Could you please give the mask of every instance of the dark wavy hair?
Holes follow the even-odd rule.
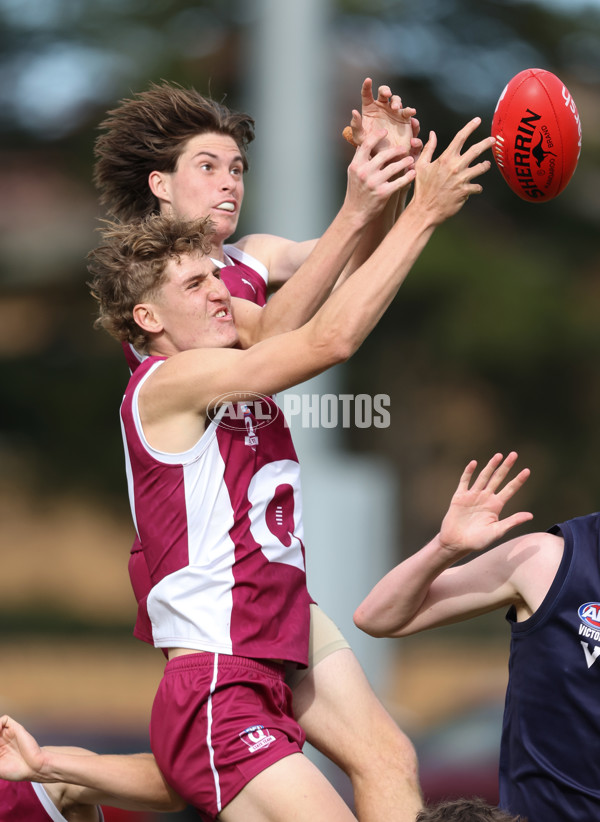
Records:
[[[111,215],[124,222],[159,212],[159,203],[147,184],[151,171],[173,172],[187,141],[196,135],[206,133],[217,133],[229,136],[236,142],[243,159],[244,171],[248,167],[246,149],[254,137],[254,121],[249,115],[235,112],[225,106],[199,94],[196,90],[164,81],[159,84],[152,84],[149,89],[119,103],[118,107],[110,111],[98,128],[105,130],[96,140],[94,151],[96,159],[93,177],[100,194],[100,201]]]

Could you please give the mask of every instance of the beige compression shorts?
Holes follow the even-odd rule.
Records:
[[[288,668],[285,679],[289,687],[293,690],[318,663],[335,651],[351,647],[335,623],[314,603],[310,605],[310,623],[308,668]]]

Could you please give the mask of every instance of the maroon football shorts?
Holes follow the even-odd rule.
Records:
[[[252,778],[283,757],[300,752],[305,740],[305,734],[293,717],[291,691],[284,682],[284,665],[221,654],[198,653],[180,656],[168,661],[153,704],[150,728],[151,747],[159,767],[170,785],[207,820],[213,820]]]

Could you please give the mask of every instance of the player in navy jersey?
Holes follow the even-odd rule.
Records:
[[[287,314],[275,314],[230,296],[211,257],[210,224],[156,216],[128,225],[108,225],[103,242],[90,256],[91,289],[100,306],[99,324],[120,340],[126,340],[149,355],[133,374],[123,402],[122,413],[131,507],[152,582],[148,603],[155,644],[166,650],[169,658],[152,711],[151,742],[159,767],[171,785],[207,819],[323,820],[349,822],[354,816],[315,766],[301,755],[304,734],[295,719],[284,675],[286,666],[306,665],[308,656],[309,601],[306,583],[297,460],[288,430],[268,397],[349,358],[376,324],[437,226],[458,211],[470,195],[482,190],[473,180],[489,169],[489,162],[477,159],[494,143],[490,136],[463,151],[464,144],[481,122],[475,117],[434,162],[435,134],[431,136],[417,163],[414,198],[370,258],[337,288],[309,322],[289,332]],[[354,245],[325,244],[327,261],[321,272],[334,278],[346,262]],[[390,148],[375,155],[383,171],[400,186],[396,165],[384,159]],[[357,150],[357,163],[372,157],[377,135],[369,135]],[[419,805],[413,793],[413,806],[394,809],[397,816],[414,819]],[[268,424],[255,411],[256,393],[266,400]],[[358,712],[352,719],[353,735],[358,735],[365,720]]]
[[[24,727],[7,715],[0,717],[0,820],[6,822],[103,822],[102,805],[137,811],[180,811],[186,805],[166,783],[159,771],[152,754],[112,755],[98,755],[87,749],[66,746],[41,748]]]
[[[211,216],[215,224],[211,253],[232,296],[265,305],[267,291],[285,284],[278,294],[282,315],[306,306],[296,323],[309,318],[331,287],[320,266],[316,241],[295,242],[269,234],[254,234],[232,241],[243,202],[243,174],[247,168],[246,149],[254,135],[252,119],[202,96],[194,90],[163,83],[120,103],[101,126],[104,131],[97,140],[95,179],[107,210],[122,220],[154,213],[173,213],[186,218]],[[362,822],[375,822],[381,818],[404,820],[420,802],[412,745],[379,702],[344,636],[315,602],[311,605],[309,667],[288,672],[288,682],[293,690],[295,712],[310,742],[347,772],[353,784],[356,809]],[[374,146],[381,149],[399,145],[407,155],[418,156],[421,146],[414,109],[403,107],[401,99],[382,85],[374,96],[370,78],[363,83],[361,112],[352,112],[352,131],[355,144],[378,130],[386,129],[386,138]],[[346,275],[366,257],[389,228],[406,200],[406,184],[389,196],[385,207],[366,226],[345,271]],[[152,643],[152,630],[146,607],[151,584],[141,545],[136,538],[130,555],[130,576],[138,604],[138,616],[134,632],[137,638]],[[122,345],[131,371],[135,370],[144,356],[127,342]],[[356,174],[351,167],[349,183],[356,186]],[[405,165],[406,183],[411,180],[410,165]],[[340,247],[348,241],[340,233],[337,238]]]
[[[517,455],[513,452],[504,461],[498,453],[474,479],[475,461],[468,463],[437,536],[426,546],[389,572],[373,589],[355,612],[355,624],[374,636],[405,636],[430,628],[461,621],[499,608],[509,608],[506,616],[511,628],[509,671],[500,754],[500,804],[506,811],[543,822],[575,822],[600,818],[600,790],[596,752],[600,731],[600,715],[597,702],[600,683],[600,514],[594,514],[558,524],[545,532],[516,537],[453,568],[454,564],[474,552],[481,553],[514,526],[531,519],[530,513],[520,512],[500,521],[501,509],[528,477],[527,469],[503,485]]]

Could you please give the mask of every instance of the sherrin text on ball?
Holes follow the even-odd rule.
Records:
[[[513,192],[526,201],[543,202],[555,198],[567,185],[573,176],[580,154],[582,142],[582,129],[577,107],[572,96],[564,84],[556,75],[543,69],[531,68],[520,72],[509,81],[499,98],[492,121],[492,135],[497,139],[492,152],[500,172]]]

